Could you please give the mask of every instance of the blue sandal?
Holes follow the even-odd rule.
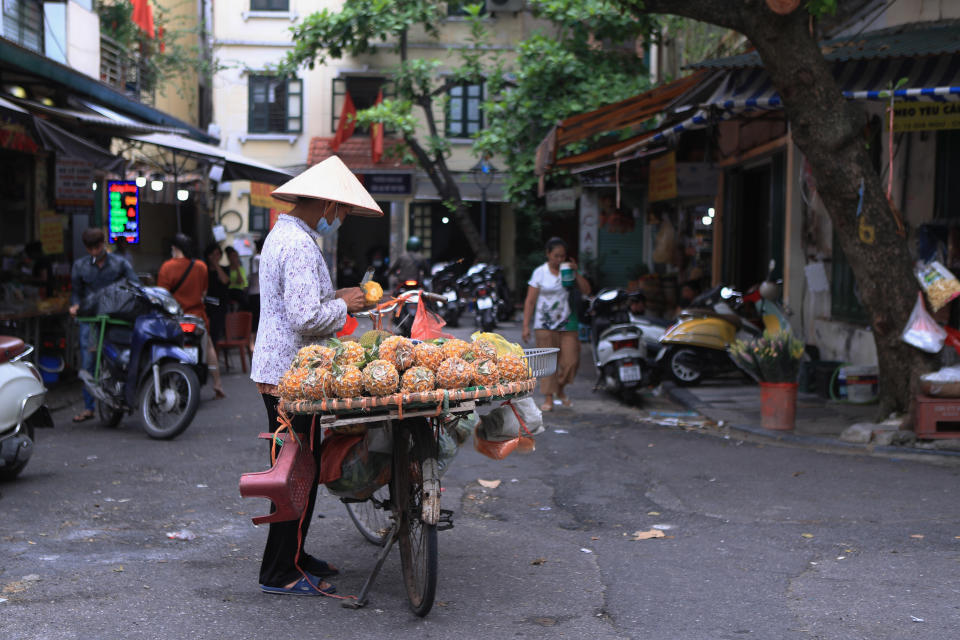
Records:
[[[284,587],[274,587],[261,584],[260,587],[263,592],[267,593],[312,596],[316,596],[324,594],[329,595],[336,592],[336,587],[331,584],[320,590],[319,585],[324,581],[311,575],[309,581],[307,577],[302,577],[292,586],[288,588]]]

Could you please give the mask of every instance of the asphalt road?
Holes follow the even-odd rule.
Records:
[[[267,468],[264,444],[255,438],[264,425],[262,404],[251,383],[239,372],[225,377],[228,400],[213,401],[209,386],[194,424],[174,442],[149,441],[130,418],[116,430],[69,423],[70,410],[55,413],[57,429],[40,433],[35,455],[21,478],[0,488],[0,639],[36,639],[461,638],[849,639],[954,638],[960,625],[960,468],[947,461],[917,461],[843,455],[753,443],[647,422],[639,411],[590,392],[589,362],[572,391],[575,407],[551,412],[535,453],[497,462],[464,447],[445,476],[444,506],[455,511],[455,529],[440,533],[440,577],[436,607],[425,620],[414,617],[407,609],[396,552],[388,560],[365,609],[354,611],[327,599],[263,595],[257,588],[257,568],[267,529],[252,526],[249,517],[267,512],[266,500],[239,498],[238,475]],[[336,582],[341,594],[358,593],[377,551],[359,536],[338,500],[322,495],[306,548],[343,568]],[[633,541],[635,532],[662,531],[665,537]],[[186,530],[193,539],[171,540],[167,534]],[[482,488],[478,479],[502,481],[497,488]]]

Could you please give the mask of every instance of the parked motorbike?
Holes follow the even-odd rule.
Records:
[[[460,316],[463,311],[464,303],[457,281],[464,273],[466,269],[463,258],[454,262],[438,263],[431,268],[431,286],[433,293],[441,295],[447,300],[444,306],[443,318],[447,326],[454,328],[458,327]]]
[[[505,275],[501,266],[485,263],[478,263],[471,266],[464,275],[457,280],[458,287],[463,296],[467,296],[473,300],[475,309],[479,316],[481,310],[477,309],[477,295],[480,288],[484,288],[487,296],[493,301],[494,327],[496,321],[509,321],[513,315],[513,307],[512,296],[506,281]]]
[[[493,288],[486,283],[481,283],[477,287],[474,293],[476,311],[475,316],[475,325],[480,331],[487,332],[492,332],[497,326],[497,306],[498,302]]]
[[[0,481],[12,481],[23,471],[33,452],[35,440],[35,429],[54,426],[50,413],[45,404],[46,389],[39,371],[27,358],[33,351],[33,347],[25,344],[21,339],[10,336],[0,336]]]
[[[99,338],[95,373],[81,371],[79,375],[87,390],[96,399],[99,417],[103,425],[114,428],[126,414],[136,412],[148,436],[157,439],[173,439],[190,425],[199,405],[200,384],[196,370],[202,348],[185,345],[183,322],[181,307],[165,289],[119,283],[111,286],[112,290],[102,297],[100,305],[85,300],[79,320],[92,323]]]
[[[627,308],[630,294],[620,289],[603,289],[591,300],[588,311],[591,318],[590,331],[592,352],[598,376],[594,389],[603,389],[619,396],[626,401],[632,402],[638,399],[640,389],[656,383],[656,370],[647,360],[647,346],[642,329],[631,322]]]
[[[179,323],[184,336],[184,349],[191,357],[195,357],[196,363],[194,369],[201,387],[205,386],[209,373],[209,368],[207,362],[206,349],[204,349],[204,337],[208,332],[203,318],[185,313],[180,319]]]
[[[771,260],[767,279],[758,286],[753,287],[745,294],[720,284],[693,299],[689,308],[683,310],[679,318],[660,338],[662,348],[657,356],[657,362],[671,379],[681,385],[697,385],[705,378],[738,370],[728,352],[729,345],[736,339],[747,339],[758,336],[765,330],[775,332],[789,328],[789,322],[783,310],[776,301],[779,296],[779,285],[771,279],[775,263]]]

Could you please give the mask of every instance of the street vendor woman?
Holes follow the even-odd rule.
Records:
[[[358,286],[334,291],[330,275],[318,243],[322,237],[335,231],[347,215],[382,216],[382,210],[338,156],[331,156],[273,191],[273,197],[296,203],[290,214],[281,214],[265,240],[260,261],[261,314],[252,361],[251,376],[263,398],[266,409],[268,430],[272,432],[278,428],[278,403],[277,384],[301,347],[330,338],[345,325],[347,313],[362,310],[365,306],[363,291]],[[270,523],[258,580],[263,592],[279,594],[316,595],[335,592],[335,587],[322,579],[339,573],[336,568],[303,552],[302,547],[312,518],[318,484],[315,476],[305,513],[300,520]],[[290,416],[292,427],[299,433],[310,434],[311,415]],[[320,470],[318,429],[314,446],[317,474]]]

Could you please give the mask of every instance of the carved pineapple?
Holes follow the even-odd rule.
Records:
[[[497,363],[492,360],[479,360],[473,363],[474,375],[474,380],[477,385],[488,387],[497,385],[500,381],[500,372]]]
[[[435,372],[444,359],[442,350],[438,345],[427,342],[422,342],[414,345],[415,364],[421,366],[425,367]]]
[[[528,379],[530,375],[525,359],[512,354],[506,354],[500,356],[497,364],[500,372],[501,379],[505,382],[515,382]]]
[[[444,359],[455,358],[462,358],[466,352],[470,350],[470,344],[462,340],[454,338],[446,340],[441,347]]]
[[[401,385],[402,392],[420,392],[433,390],[435,386],[435,376],[432,370],[424,366],[414,366],[403,373]]]
[[[461,358],[446,358],[441,364],[436,373],[436,382],[437,388],[448,389],[461,389],[470,386],[473,380],[473,367],[467,362]]]
[[[278,392],[282,398],[292,400],[300,399],[302,396],[302,386],[310,371],[305,367],[293,367],[284,373],[278,385]]]
[[[308,369],[309,372],[301,385],[303,395],[306,399],[315,401],[336,396],[334,385],[334,377],[330,370],[325,368]]]
[[[396,367],[389,361],[382,359],[372,361],[362,370],[364,387],[368,394],[375,396],[383,396],[392,394],[396,392],[399,384],[399,375]]]
[[[360,369],[353,365],[348,365],[342,366],[335,364],[333,370],[334,380],[333,387],[337,396],[341,398],[349,398],[361,396],[364,389],[364,377]]]
[[[402,336],[390,336],[382,341],[378,348],[379,359],[385,360],[394,364],[398,371],[404,371],[415,364],[414,345],[412,341]]]

